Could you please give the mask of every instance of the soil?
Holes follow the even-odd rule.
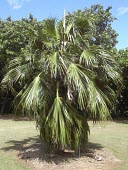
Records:
[[[38,170],[112,170],[119,166],[122,162],[122,161],[115,158],[112,153],[111,153],[107,150],[104,148],[99,147],[94,144],[90,143],[88,144],[87,149],[80,154],[80,158],[78,158],[78,154],[76,154],[72,151],[68,150],[66,150],[60,153],[54,154],[48,154],[48,152],[47,147],[43,144],[39,142],[35,143],[37,144],[31,145],[24,145],[21,152],[18,155],[19,159],[21,160],[33,169]]]

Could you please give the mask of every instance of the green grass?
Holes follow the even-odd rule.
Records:
[[[40,133],[36,130],[34,122],[24,121],[20,121],[4,120],[0,119],[0,170],[32,170],[32,167],[30,167],[26,164],[20,161],[19,160],[16,155],[18,155],[18,154],[21,149],[23,144],[34,143],[36,138],[39,134]],[[124,161],[124,163],[117,169],[115,170],[128,170],[128,124],[118,123],[110,123],[106,125],[101,127],[100,125],[93,126],[90,122],[91,128],[91,134],[88,140],[92,143],[96,143],[100,144],[104,147],[111,151],[117,158]]]
[[[94,143],[99,143],[106,148],[112,152],[116,157],[117,158],[123,161],[122,165],[119,167],[115,169],[118,170],[128,170],[128,121],[126,125],[125,121],[124,123],[116,123],[112,122],[114,123],[108,123],[105,125],[101,125],[103,126],[98,125],[92,126],[91,124],[91,130],[90,141]]]
[[[35,128],[35,126],[33,122],[25,121],[20,121],[4,120],[0,120],[0,170],[28,170],[33,169],[28,167],[19,161],[16,157],[16,156],[21,148],[22,144],[25,143],[34,141],[35,138],[38,134]]]

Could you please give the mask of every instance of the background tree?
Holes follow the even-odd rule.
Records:
[[[89,44],[91,45],[93,44],[97,45],[101,45],[105,48],[109,50],[116,46],[116,42],[117,44],[117,39],[116,39],[118,35],[114,29],[113,29],[111,24],[115,19],[112,15],[110,11],[112,7],[110,6],[106,9],[101,5],[94,5],[89,8],[85,8],[84,10],[79,10],[75,11],[72,13],[68,13],[68,16],[67,14],[66,18],[70,23],[73,19],[74,21],[74,22],[78,24],[79,23],[80,25],[83,24],[82,27],[81,31],[83,34],[85,30],[83,29],[86,29],[85,24],[86,26],[88,20],[89,18],[90,27],[87,29],[90,30],[87,35],[86,33],[85,35],[85,40],[89,40]],[[82,22],[83,21],[85,22]]]
[[[120,66],[120,68],[122,72],[123,82],[124,86],[122,90],[121,96],[118,98],[117,107],[116,105],[117,109],[116,114],[115,116],[117,117],[128,118],[128,73],[127,75],[128,71],[128,48],[124,49],[122,49],[116,52],[116,59],[118,62]]]

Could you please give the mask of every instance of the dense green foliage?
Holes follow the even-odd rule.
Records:
[[[119,52],[116,52],[116,59],[118,62],[120,66],[120,68],[122,72],[123,82],[123,86],[124,84],[120,97],[119,96],[117,104],[116,109],[116,114],[115,116],[117,117],[128,118],[128,48],[124,49],[119,50]]]
[[[92,44],[98,45],[102,45],[104,48],[109,50],[116,46],[116,42],[117,44],[117,39],[116,39],[118,35],[114,29],[112,28],[111,24],[115,19],[111,14],[110,10],[111,10],[112,7],[110,6],[106,9],[104,9],[102,5],[94,5],[90,7],[92,8],[86,8],[83,10],[78,10],[73,13],[68,13],[68,14],[65,18],[71,22],[73,19],[75,24],[79,24],[82,27],[81,32],[82,34],[85,33],[85,30],[88,29],[88,34],[85,34],[85,40],[89,41],[89,45]],[[87,19],[89,19],[89,27],[87,28],[86,29]]]

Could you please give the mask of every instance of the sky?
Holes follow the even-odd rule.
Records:
[[[28,17],[31,12],[36,19],[41,20],[42,20],[49,17],[55,17],[58,19],[62,18],[64,11],[65,8],[67,12],[72,12],[75,10],[79,9],[83,9],[86,7],[90,7],[91,5],[98,4],[102,4],[106,9],[108,6],[112,6],[112,8],[111,12],[113,16],[117,18],[117,19],[112,25],[112,27],[116,30],[119,35],[117,39],[118,40],[118,44],[116,45],[117,49],[123,49],[127,47],[128,47],[128,0],[45,0],[47,1],[41,0],[0,0],[0,18],[4,20],[5,19],[9,16],[11,16],[13,20],[18,20],[22,18]]]

